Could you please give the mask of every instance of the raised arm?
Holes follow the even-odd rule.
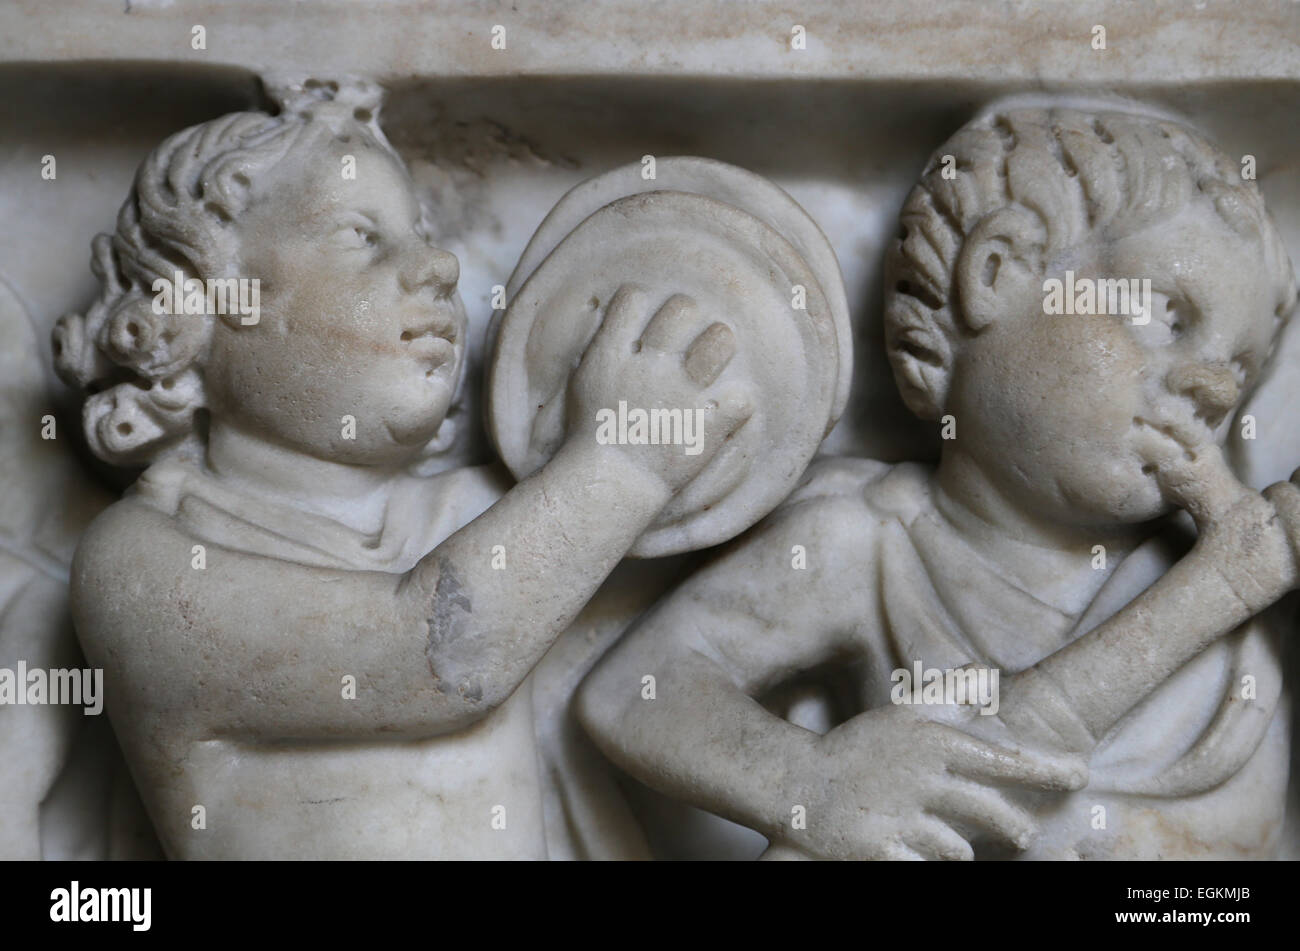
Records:
[[[1018,735],[1077,752],[1088,752],[1134,706],[1193,657],[1300,585],[1300,490],[1294,482],[1277,483],[1259,494],[1238,483],[1215,446],[1206,448],[1193,475],[1183,477],[1178,495],[1201,529],[1195,547],[1154,584],[1101,625],[1005,684],[999,717]]]
[[[119,503],[83,539],[72,577],[81,635],[109,672],[109,685],[135,684],[138,702],[206,709],[205,719],[225,732],[269,737],[348,737],[360,734],[431,735],[463,727],[506,701],[677,489],[694,477],[751,412],[746,391],[715,382],[734,350],[730,332],[717,325],[699,334],[686,299],[673,298],[648,321],[645,297],[629,290],[616,296],[571,385],[569,439],[552,460],[479,517],[444,541],[406,575],[326,570],[224,551],[211,553],[203,570],[191,568],[191,538],[177,530],[169,518],[137,502]],[[595,409],[623,398],[641,405],[704,405],[704,450],[692,456],[676,445],[599,445],[595,438]],[[356,676],[356,701],[341,698],[341,678]],[[505,568],[493,567],[493,551],[504,547]]]
[[[148,683],[135,697],[110,696],[110,702],[185,707],[226,734],[271,737],[428,736],[464,727],[502,703],[630,545],[661,502],[641,472],[617,459],[597,470],[562,456],[445,542],[409,574],[322,569],[208,546],[204,569],[192,568],[192,537],[180,533],[167,517],[136,502],[120,503],[103,516],[83,542],[72,571],[76,622],[93,664],[105,667],[111,691]],[[601,507],[618,505],[619,513],[597,529],[586,523]],[[491,570],[493,544],[506,545],[506,570]],[[355,699],[344,699],[343,677],[355,677]],[[561,526],[588,547],[538,526]]]

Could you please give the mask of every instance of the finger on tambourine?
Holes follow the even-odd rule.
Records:
[[[724,438],[729,438],[747,422],[754,412],[754,404],[751,392],[747,386],[733,382],[721,388],[708,403],[709,416],[706,426],[710,434],[718,433]]]
[[[725,324],[715,322],[699,335],[690,346],[685,356],[684,362],[685,370],[689,378],[699,386],[706,387],[713,383],[730,362],[736,352],[736,342],[734,332]]]
[[[695,302],[687,295],[675,294],[667,300],[652,317],[641,335],[642,346],[664,351],[683,350],[693,337],[699,319]]]
[[[611,340],[617,344],[619,349],[630,349],[640,335],[640,323],[643,318],[648,301],[648,296],[644,288],[634,284],[624,284],[618,288],[608,304],[604,317],[589,345],[588,350],[596,346],[600,341]]]

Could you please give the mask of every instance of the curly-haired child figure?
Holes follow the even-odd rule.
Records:
[[[1294,554],[1277,525],[1294,532],[1295,509],[1276,519],[1270,502],[1234,482],[1218,448],[1296,299],[1291,265],[1253,183],[1242,181],[1236,164],[1179,123],[1137,112],[1025,107],[976,118],[940,148],[907,202],[886,266],[886,341],[901,394],[917,416],[949,425],[938,467],[841,459],[817,464],[782,509],[676,592],[602,660],[579,691],[578,714],[608,756],[648,784],[763,832],[781,853],[836,858],[1109,857],[1268,857],[1278,843],[1287,779],[1288,746],[1277,639],[1254,614],[1295,584]],[[928,716],[898,702],[896,670],[911,672],[922,669],[998,668],[1013,685],[998,716]],[[852,675],[853,714],[821,737],[772,715],[753,700],[794,675],[830,664]],[[1151,298],[1127,313],[1062,314],[1045,296],[1069,271],[1077,288],[1100,280],[1150,280]],[[1177,507],[1192,513],[1205,541],[1178,564],[1175,524],[1153,522]],[[658,680],[655,703],[640,703],[630,686],[649,674]],[[1006,701],[1034,694],[1031,709]]]
[[[403,164],[379,131],[375,88],[309,82],[279,116],[240,112],[185,130],[167,140],[144,161],[113,235],[96,239],[94,261],[104,292],[86,317],[66,316],[55,330],[55,354],[62,377],[91,390],[84,416],[92,449],[111,462],[151,464],[130,493],[93,523],[80,544],[72,572],[74,618],[89,661],[106,670],[108,711],[165,848],[171,857],[546,857],[545,786],[530,704],[530,671],[668,500],[748,417],[746,396],[715,382],[735,342],[721,329],[674,348],[631,343],[690,304],[675,298],[653,316],[638,292],[620,291],[579,369],[571,393],[581,419],[621,398],[707,406],[705,451],[692,457],[676,447],[618,447],[574,436],[542,471],[509,490],[488,469],[460,469],[421,479],[407,472],[438,439],[464,367],[466,329],[455,257],[427,243],[419,204]],[[256,279],[260,314],[178,315],[154,304],[158,286],[179,271],[183,280]],[[612,812],[591,819],[609,840],[627,833]]]

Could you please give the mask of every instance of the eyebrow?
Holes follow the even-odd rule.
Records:
[[[379,228],[379,223],[378,219],[374,214],[365,212],[355,209],[347,209],[337,217],[341,220],[354,220],[359,219],[373,228]]]

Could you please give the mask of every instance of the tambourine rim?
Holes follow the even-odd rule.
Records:
[[[565,237],[512,296],[511,303],[497,329],[487,381],[487,425],[498,454],[517,479],[532,474],[525,464],[532,452],[526,437],[535,419],[535,413],[526,413],[527,423],[516,425],[508,408],[531,404],[531,398],[519,396],[519,385],[528,386],[525,356],[537,311],[530,307],[531,289],[550,279],[556,255],[581,229],[598,225],[595,219],[612,214],[640,214],[647,207],[653,215],[665,215],[664,204],[675,205],[675,220],[694,214],[714,227],[747,233],[755,259],[774,258],[782,274],[809,282],[807,312],[800,317],[809,324],[798,332],[822,351],[829,368],[837,365],[841,355],[830,304],[803,255],[766,223],[734,206],[700,194],[664,190],[625,196],[598,209]],[[739,486],[707,509],[694,511],[678,520],[650,528],[631,550],[634,557],[654,557],[709,547],[734,537],[776,506],[794,486],[803,467],[812,459],[823,435],[800,439],[805,430],[793,416],[783,446],[793,439],[809,445],[782,451],[780,460],[763,460],[769,471],[779,471],[784,462],[797,462],[807,455],[788,487],[776,479],[763,491],[763,476],[746,475]],[[810,391],[812,410],[820,421],[828,417],[835,397],[834,383],[823,379],[818,391]],[[748,507],[753,514],[727,514]],[[760,486],[744,493],[746,482]]]
[[[841,269],[833,247],[816,221],[788,192],[767,178],[736,165],[714,159],[697,156],[665,156],[657,159],[655,180],[642,179],[640,162],[630,163],[585,180],[571,187],[545,216],[524,249],[506,285],[507,300],[511,300],[541,264],[578,225],[607,204],[624,197],[658,191],[674,191],[723,200],[705,190],[689,190],[671,185],[672,173],[682,170],[698,175],[702,189],[710,178],[730,190],[751,193],[743,205],[734,206],[769,226],[794,247],[804,259],[827,300],[837,339],[839,365],[832,411],[827,426],[827,434],[846,409],[852,384],[854,353],[850,312]],[[604,193],[616,185],[612,198]]]

